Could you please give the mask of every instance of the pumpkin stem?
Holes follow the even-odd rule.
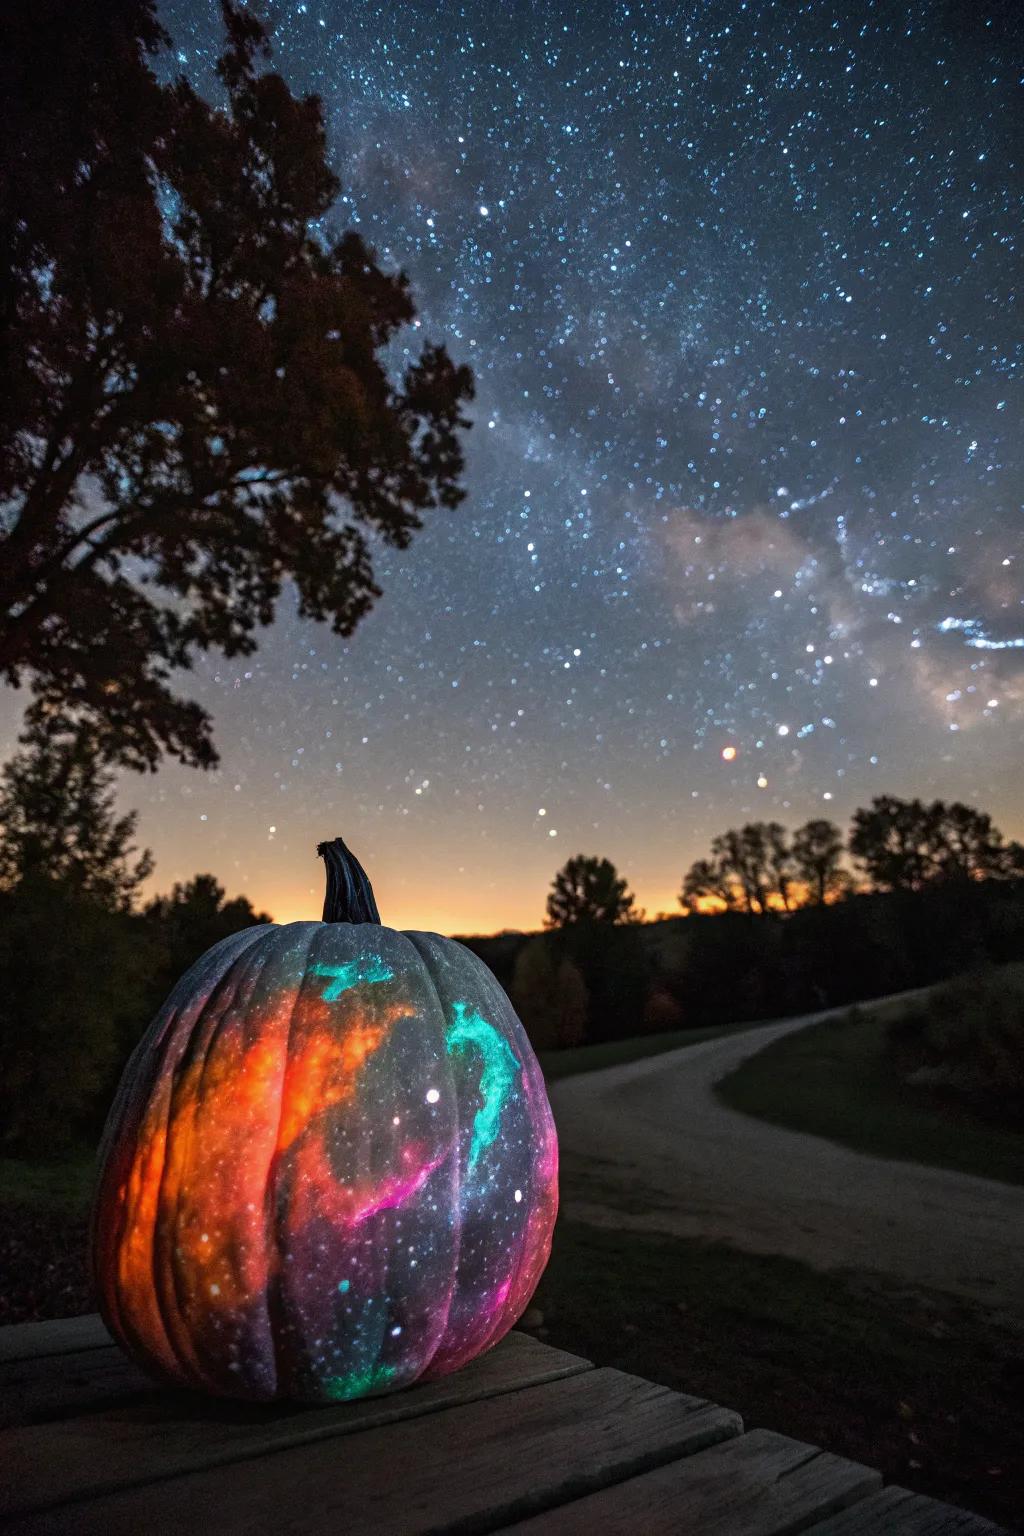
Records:
[[[382,925],[369,880],[360,863],[341,838],[330,840],[317,845],[317,854],[325,860],[327,875],[327,888],[323,913],[323,922],[341,922]]]

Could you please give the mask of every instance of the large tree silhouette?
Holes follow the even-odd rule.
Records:
[[[634,917],[634,896],[627,888],[627,881],[619,876],[613,864],[606,858],[589,857],[581,854],[569,859],[555,877],[547,901],[547,924],[554,928],[584,922],[618,923]]]
[[[971,879],[1017,875],[1022,866],[1018,843],[1005,844],[1002,833],[993,824],[991,816],[957,801],[949,805],[939,800],[926,804],[917,798],[909,801],[885,795],[874,798],[869,808],[858,809],[853,816],[849,848],[877,889],[890,890],[917,890],[939,879]]]
[[[416,314],[405,276],[384,272],[358,234],[334,230],[331,210],[340,187],[326,160],[323,115],[318,98],[297,99],[267,64],[267,35],[249,12],[225,2],[226,44],[217,68],[223,97],[215,109],[182,78],[160,81],[152,66],[168,43],[149,0],[70,5],[64,0],[10,0],[0,61],[5,130],[0,137],[0,237],[7,267],[0,307],[0,679],[29,684],[48,718],[58,709],[90,726],[102,752],[133,767],[155,766],[163,752],[204,767],[215,761],[208,715],[173,692],[173,673],[209,647],[233,656],[251,652],[287,581],[294,585],[301,613],[347,636],[378,596],[367,535],[404,548],[428,508],[460,501],[462,404],[472,393],[471,375],[430,344],[397,375],[395,338]]]

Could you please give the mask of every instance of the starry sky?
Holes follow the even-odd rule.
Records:
[[[318,915],[323,889],[315,842],[341,832],[368,866],[385,923],[467,933],[539,925],[553,871],[577,851],[611,856],[650,915],[674,911],[682,873],[717,831],[751,818],[838,820],[880,792],[963,798],[993,812],[1008,836],[1024,834],[1024,457],[1021,402],[1024,25],[1014,3],[705,0],[685,6],[609,3],[269,0],[276,60],[295,90],[321,94],[344,196],[338,212],[411,279],[427,334],[477,374],[462,508],[433,514],[407,551],[378,554],[382,599],[349,643],[297,618],[287,601],[254,659],[201,662],[188,687],[214,712],[222,769],[206,775],[172,766],[123,786],[157,858],[156,888],[205,868],[283,920]],[[166,0],[160,8],[183,70],[205,87],[219,39],[215,0]]]

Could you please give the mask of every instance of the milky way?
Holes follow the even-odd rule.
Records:
[[[959,796],[983,805],[1018,836],[1024,682],[1020,266],[1023,30],[1016,5],[703,3],[684,9],[646,5],[305,3],[268,5],[277,60],[295,89],[321,93],[344,197],[338,213],[411,277],[427,334],[473,365],[478,385],[462,509],[434,515],[408,551],[378,558],[385,597],[349,645],[295,619],[288,605],[254,661],[204,664],[194,686],[214,712],[224,768],[216,779],[172,770],[128,791],[159,858],[158,883],[207,865],[282,916],[317,913],[314,842],[339,830],[368,851],[386,919],[464,931],[538,922],[553,869],[581,849],[615,858],[650,911],[672,908],[682,870],[716,831],[754,815],[795,824],[823,812],[842,822],[875,792]],[[182,68],[205,87],[217,40],[216,5],[174,0],[162,7]]]

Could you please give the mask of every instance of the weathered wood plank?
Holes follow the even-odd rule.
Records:
[[[603,1486],[694,1451],[740,1429],[736,1415],[619,1372],[601,1369],[492,1398],[484,1405],[465,1405],[346,1438],[332,1438],[177,1477],[34,1515],[10,1525],[19,1536],[72,1531],[78,1536],[137,1536],[215,1528],[220,1536],[258,1533],[348,1536],[417,1535],[492,1531],[520,1516],[579,1497]]]
[[[585,1536],[639,1532],[651,1536],[698,1532],[703,1536],[786,1536],[805,1529],[811,1522],[866,1496],[881,1485],[880,1473],[766,1430],[755,1430],[701,1452],[506,1529],[508,1536]]]
[[[56,1354],[0,1363],[0,1428],[69,1416],[159,1393],[162,1389],[113,1345],[66,1354]]]
[[[110,1346],[113,1341],[97,1313],[77,1317],[0,1327],[0,1362],[12,1361]]]
[[[893,1485],[866,1499],[847,1511],[809,1528],[808,1536],[897,1536],[1010,1536],[1004,1529],[977,1515]]]
[[[369,1398],[325,1408],[293,1405],[250,1405],[206,1398],[193,1393],[160,1391],[120,1407],[0,1431],[0,1510],[27,1511],[134,1484],[332,1438],[591,1371],[590,1362],[552,1348],[523,1333],[512,1332],[493,1349],[453,1375],[390,1396]]]

